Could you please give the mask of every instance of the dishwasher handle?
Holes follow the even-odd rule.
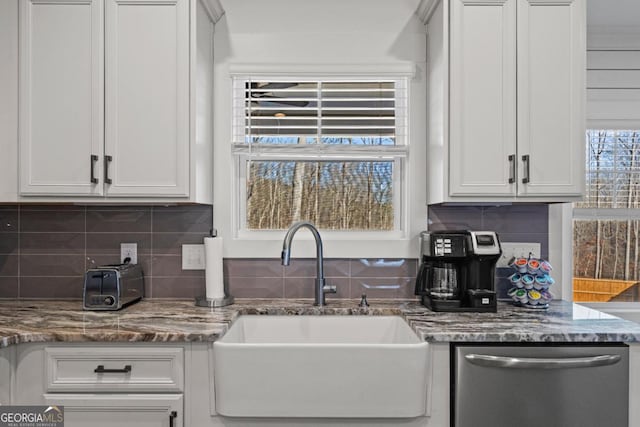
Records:
[[[614,365],[621,360],[621,355],[602,355],[587,357],[565,358],[525,358],[519,357],[497,356],[478,354],[467,354],[464,358],[471,363],[479,366],[488,367],[504,368],[523,369],[556,369],[585,368]]]

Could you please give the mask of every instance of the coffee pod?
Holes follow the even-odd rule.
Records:
[[[534,289],[539,290],[549,287],[547,279],[545,276],[536,276],[535,279],[534,285]]]
[[[542,296],[541,293],[536,290],[532,290],[528,291],[528,300],[529,304],[533,305],[537,305],[540,301]]]
[[[513,264],[514,268],[515,268],[521,273],[526,273],[527,271],[527,264],[528,262],[526,258],[520,257],[521,258],[516,258]]]
[[[521,280],[525,289],[529,290],[533,289],[535,280],[533,276],[528,274],[523,274]]]
[[[546,279],[547,283],[547,287],[551,286],[551,285],[555,284],[555,279],[548,275],[547,275],[542,276]]]
[[[540,261],[537,259],[533,258],[528,261],[527,266],[527,270],[529,273],[534,275],[538,273],[540,266]]]
[[[551,264],[547,261],[546,260],[542,260],[540,263],[539,270],[544,274],[550,274],[552,268]]]
[[[517,273],[513,273],[509,278],[512,285],[518,288],[522,288],[524,285],[522,282],[521,278],[521,274]]]
[[[527,293],[528,292],[523,289],[518,289],[515,294],[516,297],[519,303],[525,304],[528,300]]]

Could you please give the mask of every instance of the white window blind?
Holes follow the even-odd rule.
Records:
[[[375,81],[367,80],[348,81],[344,80],[284,81],[243,79],[237,77],[234,81],[234,124],[233,141],[236,152],[246,152],[251,147],[251,154],[262,154],[275,151],[291,150],[291,154],[304,150],[308,153],[359,154],[381,155],[387,153],[406,154],[407,120],[407,79]]]
[[[615,218],[632,216],[640,217],[639,211],[640,205],[640,130],[610,130],[587,130],[587,137],[586,192],[584,200],[575,204],[576,211],[573,217],[580,218],[606,217]]]
[[[398,231],[403,229],[402,195],[404,191],[405,159],[408,153],[407,134],[407,79],[268,79],[235,77],[233,83],[233,149],[239,177],[238,223],[241,230],[269,230],[286,228],[295,220],[310,220],[323,229],[347,231]]]

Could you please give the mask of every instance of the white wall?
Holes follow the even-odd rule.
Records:
[[[18,118],[18,0],[1,0],[0,5],[0,202],[14,202],[17,198],[17,158]]]
[[[596,127],[625,129],[640,128],[640,27],[635,27],[612,25],[594,25],[588,28],[587,78],[587,126],[592,128]],[[640,1],[636,7],[640,10]]]
[[[411,201],[412,211],[409,217],[420,218],[410,225],[408,238],[391,241],[370,241],[366,243],[349,241],[333,241],[324,235],[326,257],[416,257],[418,232],[426,228],[426,179],[424,173],[426,154],[426,95],[425,74],[426,47],[425,28],[415,14],[418,0],[268,0],[222,0],[226,15],[216,24],[214,42],[214,95],[214,225],[225,239],[225,257],[277,257],[281,250],[282,236],[272,240],[255,240],[248,244],[235,237],[232,232],[233,190],[230,185],[233,173],[231,149],[231,87],[230,66],[241,64],[256,64],[256,73],[266,64],[284,70],[294,67],[312,73],[314,64],[335,64],[337,70],[346,70],[358,64],[371,64],[370,72],[398,64],[414,63],[418,69],[410,85],[410,144],[409,167],[419,172],[410,184],[408,197]],[[297,243],[295,256],[314,256],[310,242]]]

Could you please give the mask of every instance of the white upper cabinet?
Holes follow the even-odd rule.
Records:
[[[101,0],[20,0],[20,23],[19,42],[20,46],[19,119],[20,190],[22,194],[101,195],[104,189],[90,178],[100,176],[103,140],[103,7]]]
[[[20,110],[19,131],[21,200],[61,200],[73,201],[82,197],[103,196],[95,201],[170,200],[181,202],[212,203],[212,146],[213,16],[200,0],[26,0],[20,2],[20,77]]]
[[[444,0],[435,4],[427,21],[428,43],[428,79],[431,95],[435,93],[440,102],[429,101],[428,133],[429,203],[451,202],[516,201],[520,200],[546,202],[575,200],[581,197],[584,185],[586,34],[585,0]],[[442,87],[442,97],[438,96],[438,87]]]
[[[586,43],[586,9],[584,0],[520,0],[518,4],[518,153],[520,160],[518,195],[527,196],[547,196],[558,195],[581,196],[584,190],[585,171]],[[529,156],[527,161],[522,161],[522,156]]]
[[[465,195],[472,196],[480,194],[513,195],[514,187],[510,179],[513,170],[508,160],[510,156],[515,154],[516,126],[516,0],[495,1],[491,2],[475,0],[452,0],[451,6],[450,93],[450,192],[452,196]]]
[[[107,191],[108,195],[132,195],[143,196],[152,195],[189,196],[189,5],[188,0],[106,0],[106,121],[105,143]]]

